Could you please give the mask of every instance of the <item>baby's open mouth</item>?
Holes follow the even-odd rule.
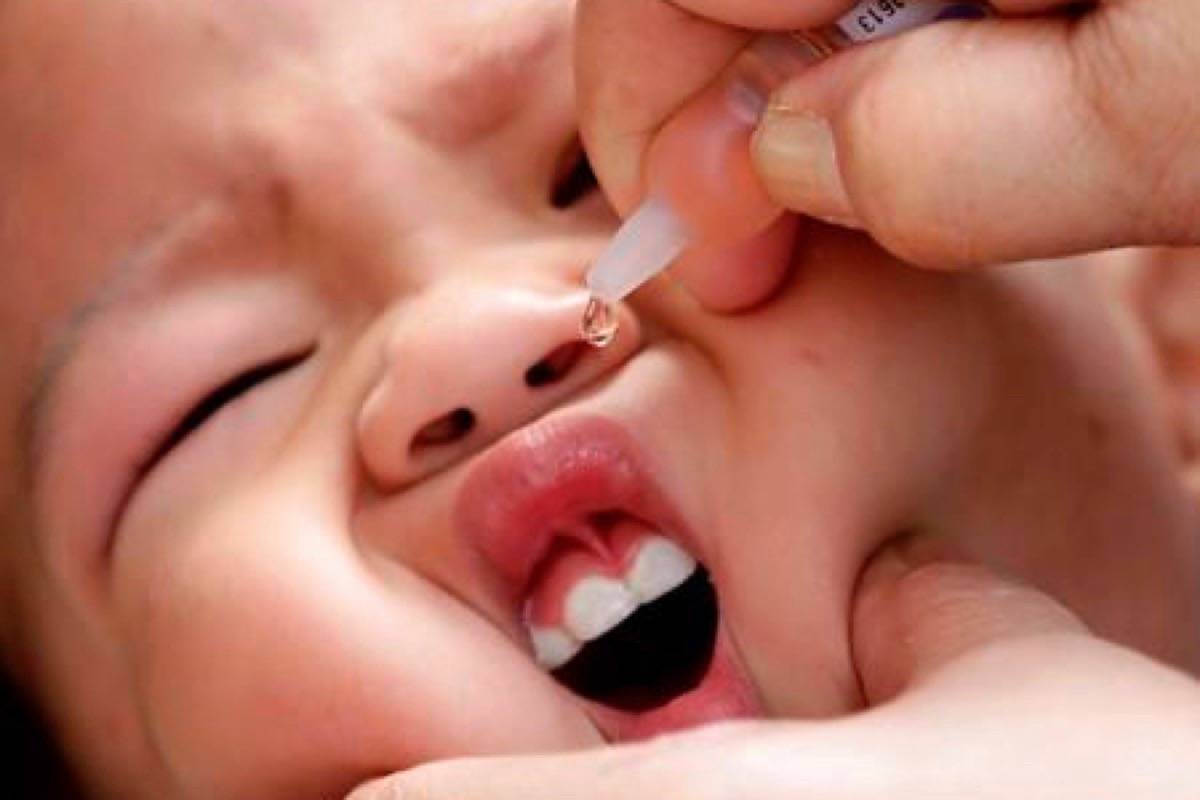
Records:
[[[508,437],[482,456],[461,489],[456,519],[462,535],[495,573],[525,626],[534,658],[564,687],[585,703],[586,710],[611,739],[638,739],[723,719],[759,715],[759,703],[721,616],[717,589],[701,556],[695,536],[650,471],[631,433],[612,419],[573,415],[541,421]]]
[[[717,596],[706,570],[668,535],[631,516],[618,512],[589,515],[579,529],[556,540],[531,581],[525,607],[525,621],[539,663],[567,688],[583,698],[623,711],[645,711],[662,706],[698,685],[711,665],[719,622]]]

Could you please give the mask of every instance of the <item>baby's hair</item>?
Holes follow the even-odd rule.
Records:
[[[0,741],[9,743],[1,748],[5,755],[0,758],[0,779],[5,787],[1,793],[16,800],[81,800],[83,794],[77,790],[68,776],[69,770],[39,717],[33,710],[7,675],[0,671]]]

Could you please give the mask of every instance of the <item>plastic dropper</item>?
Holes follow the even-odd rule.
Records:
[[[671,265],[691,244],[692,238],[684,222],[668,201],[652,195],[625,221],[608,247],[593,264],[585,277],[590,299],[581,324],[582,337],[594,346],[605,347],[615,339],[618,328],[614,305]],[[820,60],[848,47],[898,34],[934,22],[952,19],[976,19],[991,15],[991,7],[981,0],[864,0],[827,28],[784,35],[812,61]],[[781,34],[769,34],[777,39]]]
[[[604,347],[611,343],[617,332],[617,318],[611,307],[665,269],[679,257],[692,241],[679,217],[665,200],[651,198],[643,203],[622,225],[612,241],[592,265],[586,277],[590,298],[581,326],[583,338],[594,346]]]

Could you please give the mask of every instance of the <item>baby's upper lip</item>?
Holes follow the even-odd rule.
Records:
[[[647,468],[643,454],[629,431],[615,420],[599,416],[572,415],[549,418],[514,433],[487,452],[471,470],[459,494],[455,513],[458,532],[500,575],[515,601],[522,597],[539,563],[546,556],[557,533],[591,514],[620,510],[681,535],[684,528]]]

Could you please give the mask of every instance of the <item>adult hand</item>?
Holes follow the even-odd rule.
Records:
[[[987,800],[1017,800],[1031,797],[1184,799],[1200,796],[1196,756],[1200,751],[1200,684],[1132,652],[1091,637],[1070,613],[1039,592],[1004,580],[977,566],[933,560],[910,549],[886,551],[867,571],[857,597],[854,624],[855,657],[873,710],[840,721],[732,723],[639,744],[571,754],[461,760],[430,765],[362,787],[349,800],[562,800],[607,800],[666,797],[682,800],[902,800],[933,797],[969,797]]]
[[[853,49],[816,66],[799,67],[776,89],[750,146],[750,123],[743,122],[742,157],[729,142],[715,148],[702,132],[756,110],[744,88],[755,85],[759,60],[741,53],[756,31],[805,29],[827,23],[853,4],[846,0],[579,0],[577,70],[583,133],[597,173],[618,208],[626,213],[649,188],[683,198],[684,214],[706,237],[725,226],[743,235],[762,225],[765,199],[797,212],[865,229],[892,252],[918,265],[947,268],[1061,255],[1123,245],[1200,243],[1200,93],[1193,88],[1200,71],[1200,14],[1192,0],[1112,0],[1092,4],[1055,0],[992,0],[1003,18],[964,23],[940,23],[907,35]],[[709,305],[724,306],[720,280],[685,270],[682,276]]]

